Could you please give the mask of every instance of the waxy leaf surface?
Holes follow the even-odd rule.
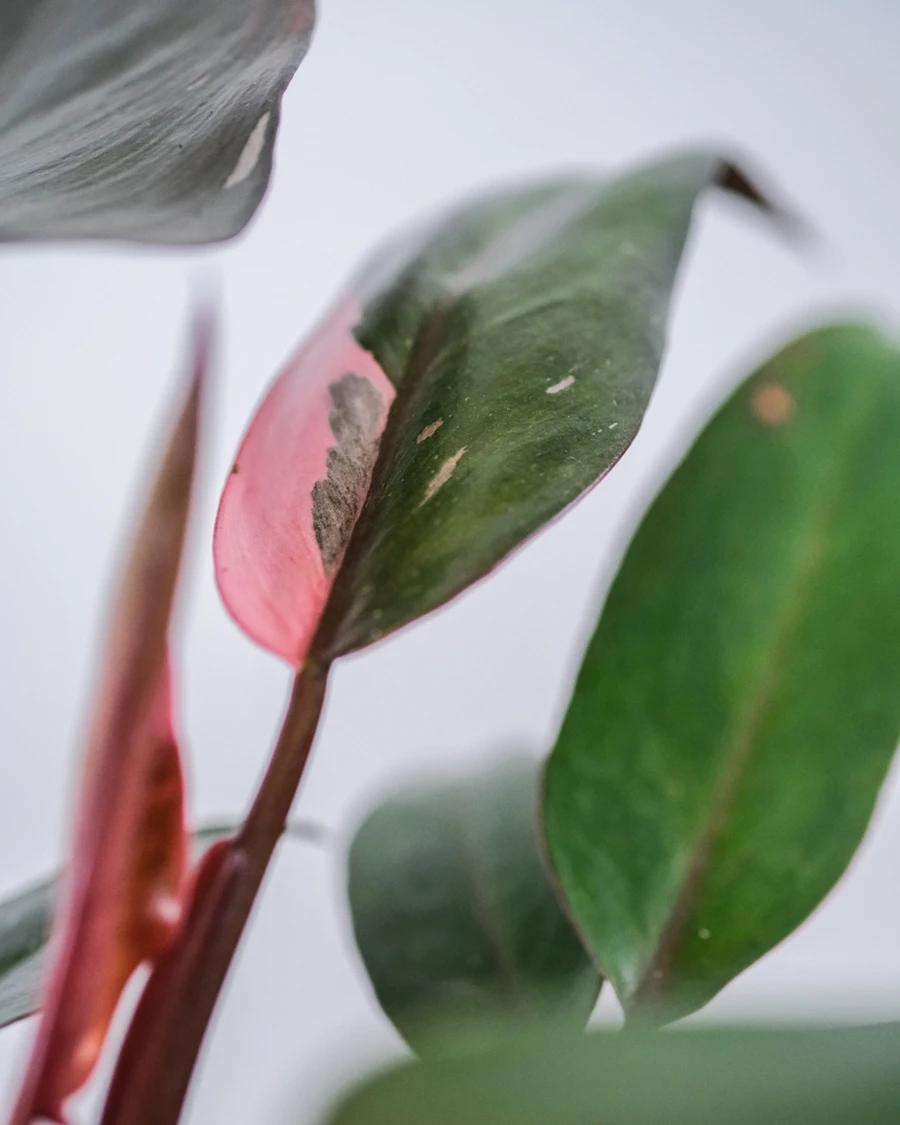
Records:
[[[356,939],[377,996],[387,1015],[416,1050],[428,1051],[432,1037],[442,1038],[448,1024],[483,1016],[497,1017],[500,1032],[505,1023],[554,1012],[568,1017],[575,1026],[585,1026],[599,991],[600,977],[560,907],[545,873],[538,843],[538,765],[529,759],[511,759],[466,779],[409,790],[378,807],[358,830],[349,855],[349,894]]]
[[[364,271],[336,312],[274,385],[251,425],[224,492],[214,547],[220,588],[231,614],[253,638],[298,665],[310,650],[320,662],[364,646],[441,605],[474,582],[604,475],[630,445],[643,417],[662,359],[669,302],[697,197],[715,183],[764,205],[758,192],[733,166],[705,153],[674,156],[612,180],[586,177],[504,192],[467,206],[381,255]],[[391,406],[383,436],[381,410]],[[310,637],[328,599],[315,641]]]
[[[11,1125],[26,1125],[39,1117],[61,1122],[65,1100],[86,1081],[95,1064],[122,990],[138,964],[158,959],[169,943],[183,907],[188,862],[180,760],[171,721],[168,630],[187,520],[196,449],[200,389],[207,356],[207,327],[197,329],[192,381],[184,409],[174,431],[133,544],[112,616],[95,708],[89,730],[71,853],[51,947],[49,971],[41,1004],[42,1016]]]
[[[314,0],[2,0],[0,7],[0,239],[110,238],[169,243],[202,243],[230,237],[242,229],[257,208],[268,183],[282,95],[307,48],[314,20]]]
[[[548,851],[575,921],[628,1013],[669,1019],[692,1012],[801,923],[840,877],[861,840],[900,733],[900,355],[877,331],[845,324],[816,331],[789,346],[740,387],[716,414],[645,516],[621,564],[583,663],[546,775],[544,814]]]
[[[576,1037],[553,1029],[508,1041],[490,1051],[474,1050],[403,1066],[367,1083],[326,1119],[330,1125],[540,1125],[828,1125],[894,1125],[900,1118],[900,1078],[896,1063],[900,1050],[900,1025],[845,1030],[772,1030],[597,1033]]]

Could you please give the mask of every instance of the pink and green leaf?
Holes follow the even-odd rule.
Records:
[[[480,578],[600,479],[624,453],[638,430],[662,362],[669,303],[697,199],[710,186],[724,187],[771,211],[760,192],[732,165],[703,152],[671,157],[611,180],[588,176],[506,191],[469,204],[371,262],[335,312],[273,386],[252,422],[223,495],[215,542],[217,575],[227,606],[249,635],[298,666],[310,655],[320,662],[363,647],[448,601]],[[349,423],[341,417],[349,397],[354,404]]]

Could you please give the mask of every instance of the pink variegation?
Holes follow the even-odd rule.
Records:
[[[343,301],[273,383],[247,430],[224,490],[216,524],[214,550],[217,582],[228,611],[249,636],[296,667],[306,656],[354,524],[365,499],[380,440],[396,390],[373,357],[358,344],[351,332],[360,316],[355,300]]]

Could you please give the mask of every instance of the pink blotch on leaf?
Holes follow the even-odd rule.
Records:
[[[327,600],[347,539],[364,501],[378,445],[396,391],[374,358],[358,344],[351,331],[361,317],[356,301],[350,298],[339,305],[270,387],[249,426],[224,489],[216,522],[214,549],[216,578],[223,601],[236,622],[253,640],[297,667],[303,663]]]

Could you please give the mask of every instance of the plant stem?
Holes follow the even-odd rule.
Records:
[[[102,1118],[102,1125],[176,1125],[204,1035],[272,854],[281,837],[313,743],[325,694],[329,666],[304,667],[297,675],[283,725],[264,778],[242,828],[235,839],[214,844],[199,867],[190,904],[175,941],[156,966],[141,997],[119,1055]]]

